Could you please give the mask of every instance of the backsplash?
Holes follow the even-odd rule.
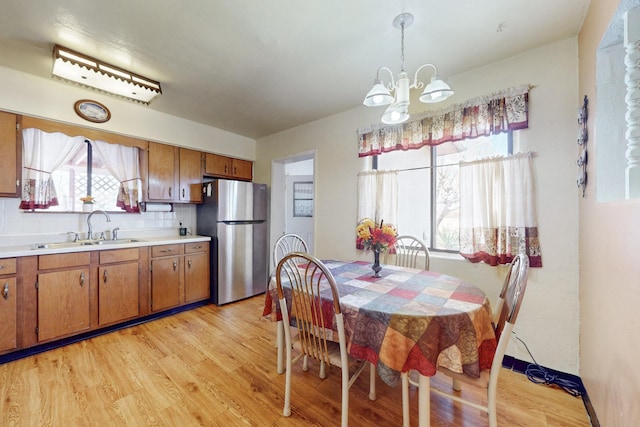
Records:
[[[0,246],[33,244],[41,242],[54,242],[70,240],[69,232],[87,233],[87,213],[44,213],[24,212],[18,208],[20,202],[19,198],[0,198]],[[93,231],[97,233],[119,227],[119,237],[144,237],[177,235],[180,222],[191,232],[195,234],[196,224],[196,206],[191,204],[174,204],[174,212],[147,212],[139,214],[123,213],[109,213],[112,222],[107,222],[105,217],[99,214],[92,216]]]

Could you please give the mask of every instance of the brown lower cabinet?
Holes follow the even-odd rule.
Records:
[[[156,246],[151,249],[151,311],[155,312],[175,307],[187,303],[208,299],[210,295],[209,264],[209,242],[194,242],[196,243],[179,244]]]
[[[11,356],[31,347],[57,345],[78,334],[88,336],[104,328],[118,327],[117,325],[164,311],[200,301],[205,302],[209,299],[209,242],[192,243],[30,256],[0,259],[0,357]]]
[[[90,252],[58,254],[39,256],[36,286],[37,292],[37,341],[41,342],[82,332],[90,329]]]
[[[0,259],[0,352],[16,349],[17,344],[17,310],[16,261],[15,257],[7,259]]]

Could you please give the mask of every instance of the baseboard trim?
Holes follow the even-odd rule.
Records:
[[[546,367],[542,367],[551,374],[562,380],[570,381],[578,385],[577,390],[581,392],[581,396],[588,416],[589,416],[592,427],[600,427],[600,424],[598,420],[593,406],[590,400],[586,389],[580,377],[578,376],[558,371]],[[502,366],[515,372],[526,375],[527,369],[532,363],[524,361],[504,355]]]

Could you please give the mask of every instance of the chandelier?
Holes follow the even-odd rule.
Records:
[[[421,65],[415,72],[413,83],[411,84],[407,73],[404,68],[404,37],[405,29],[413,23],[414,18],[411,13],[402,13],[393,19],[393,26],[401,30],[401,70],[395,81],[392,71],[384,65],[378,69],[373,88],[367,94],[363,102],[364,105],[369,107],[389,105],[380,120],[386,124],[398,124],[407,121],[409,117],[408,108],[410,104],[410,89],[424,89],[418,100],[424,103],[436,103],[444,100],[454,94],[453,90],[443,81],[437,77],[437,69],[434,65],[429,63]],[[418,73],[423,69],[428,67],[433,68],[434,74],[429,84],[425,86],[423,82],[418,80]],[[382,83],[380,75],[383,70],[389,73],[391,79],[387,87]],[[394,95],[390,94],[393,90]]]

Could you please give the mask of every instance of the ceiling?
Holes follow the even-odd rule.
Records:
[[[100,2],[81,0],[2,0],[0,20],[0,65],[47,78],[51,77],[53,45],[59,44],[160,82],[163,92],[148,108],[199,122],[252,138],[258,138],[360,106],[379,66],[388,66],[396,75],[400,70],[400,31],[392,26],[393,17],[403,12],[411,12],[415,17],[414,24],[405,31],[405,68],[411,76],[420,65],[426,62],[434,63],[443,79],[492,63],[545,44],[577,35],[587,12],[589,0],[346,0],[136,0],[112,0]],[[420,79],[428,81],[431,76],[427,68]]]

